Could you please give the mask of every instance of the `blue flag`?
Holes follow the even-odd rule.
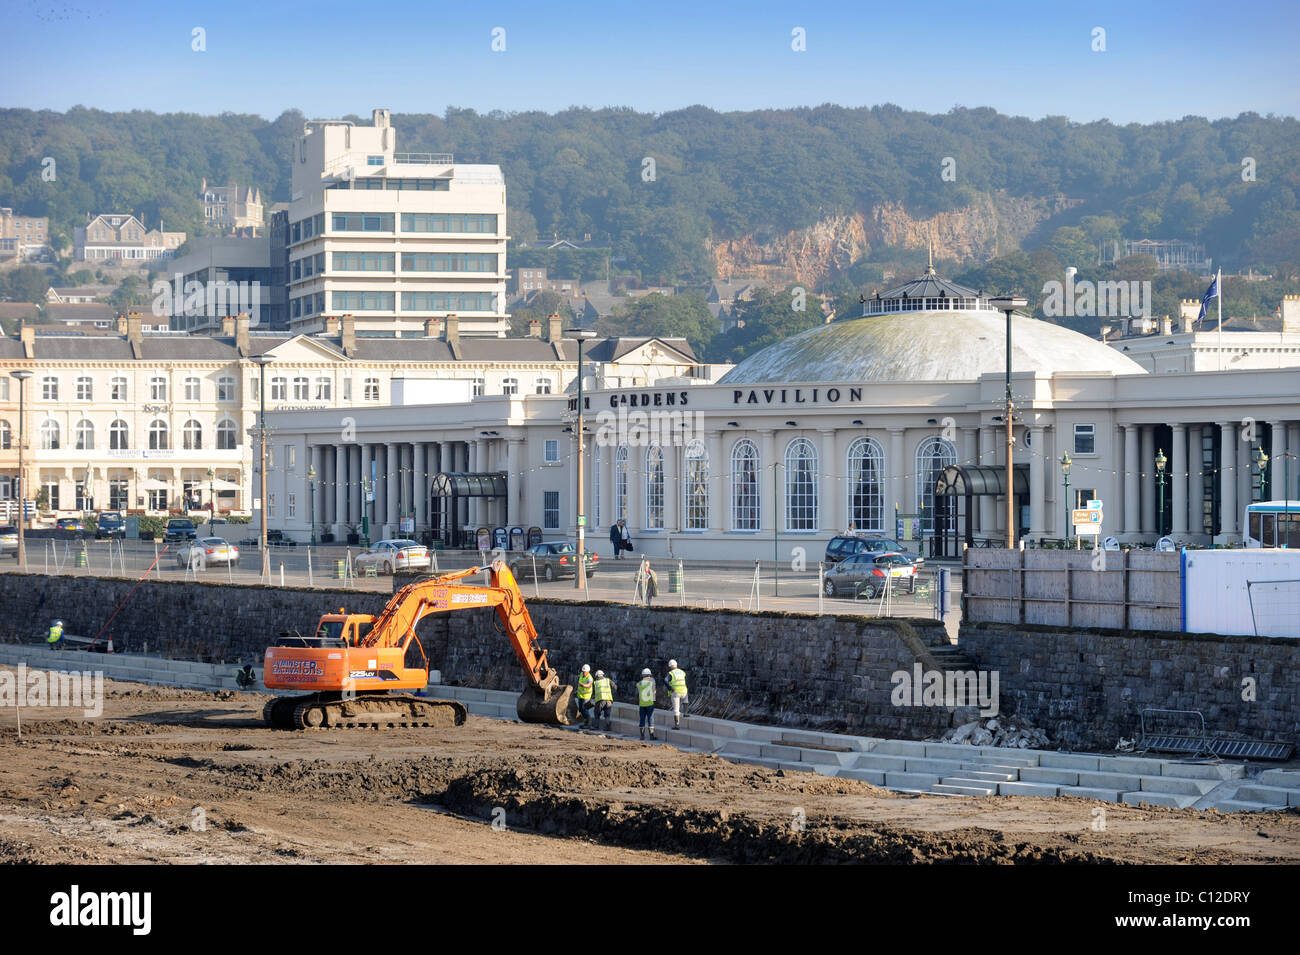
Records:
[[[1218,279],[1216,276],[1203,296],[1199,313],[1197,319],[1198,324],[1206,315],[1208,307],[1208,301],[1219,296]]]

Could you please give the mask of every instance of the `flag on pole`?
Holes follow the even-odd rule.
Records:
[[[1198,324],[1206,316],[1208,307],[1208,302],[1212,299],[1219,297],[1219,287],[1217,274],[1202,297],[1200,310],[1197,317]]]

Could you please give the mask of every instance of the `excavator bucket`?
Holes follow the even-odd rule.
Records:
[[[522,722],[556,725],[569,725],[577,721],[578,714],[577,703],[574,697],[574,688],[570,685],[559,685],[547,691],[539,687],[526,689],[519,697],[517,703],[517,712]]]

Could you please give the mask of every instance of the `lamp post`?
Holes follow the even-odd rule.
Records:
[[[993,307],[1004,312],[1006,317],[1005,374],[1005,409],[1004,413],[1006,428],[1006,511],[1007,549],[1014,549],[1016,532],[1015,514],[1014,471],[1013,397],[1011,384],[1012,362],[1012,314],[1016,309],[1028,306],[1027,298],[1012,295],[994,297],[988,301]]]
[[[1269,455],[1263,451],[1262,447],[1257,446],[1252,450],[1252,455],[1259,474],[1260,480],[1258,492],[1259,496],[1258,499],[1262,501],[1267,499],[1266,490],[1266,476],[1269,459]]]
[[[210,467],[207,471],[207,476],[209,479],[210,490],[209,499],[210,507],[209,530],[209,537],[214,534],[215,501],[214,488],[214,470]]]
[[[309,465],[309,469],[307,475],[309,483],[309,512],[310,534],[310,543],[312,547],[316,546],[316,542],[314,515],[314,501],[316,472],[313,465]]]
[[[577,564],[575,569],[574,588],[580,590],[585,582],[585,558],[584,461],[585,445],[584,441],[583,382],[583,364],[582,359],[584,342],[595,337],[595,332],[589,329],[572,328],[567,331],[567,335],[577,340],[578,350],[577,381],[577,511],[576,519],[577,543]]]
[[[1158,449],[1155,461],[1157,471],[1159,490],[1158,531],[1160,536],[1164,537],[1164,518],[1165,482],[1166,478],[1165,471],[1168,460],[1162,449]]]
[[[17,491],[16,496],[19,509],[17,524],[17,550],[16,557],[19,568],[25,567],[24,527],[25,523],[25,485],[24,462],[25,440],[25,415],[24,411],[25,383],[34,373],[28,369],[9,372],[11,376],[19,381],[20,404],[19,411],[19,433]]]
[[[265,409],[266,392],[265,369],[274,359],[268,354],[263,353],[249,359],[259,367],[259,419],[258,423],[260,504],[260,528],[259,547],[261,558],[261,578],[270,582],[270,565],[267,538],[266,448]]]
[[[1064,484],[1065,529],[1067,548],[1070,540],[1070,518],[1072,510],[1070,505],[1069,496],[1069,478],[1072,462],[1068,452],[1062,455],[1060,463]]]

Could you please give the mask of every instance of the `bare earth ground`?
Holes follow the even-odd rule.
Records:
[[[1096,804],[1082,799],[911,797],[857,782],[736,765],[716,757],[570,731],[472,717],[456,729],[282,731],[263,728],[260,714],[266,695],[200,692],[107,681],[104,716],[87,721],[78,710],[24,710],[22,742],[17,741],[14,708],[0,709],[0,862],[73,863],[330,863],[340,862],[535,863],[844,862],[1122,862],[1300,862],[1300,810],[1239,814],[1105,805],[1105,830],[1094,830]]]

